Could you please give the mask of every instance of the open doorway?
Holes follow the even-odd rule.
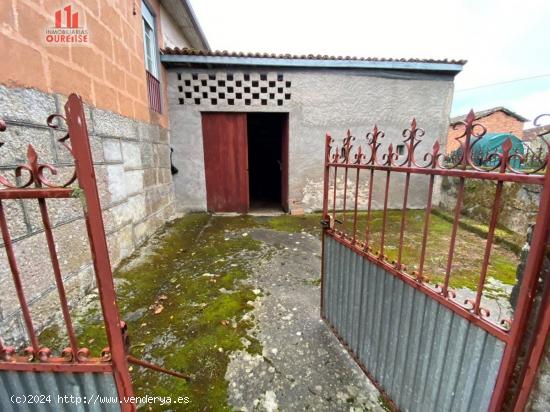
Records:
[[[249,192],[250,210],[254,211],[263,210],[270,210],[275,211],[286,210],[286,190],[287,180],[286,176],[287,158],[287,123],[288,115],[284,113],[248,113],[247,118],[248,152]]]

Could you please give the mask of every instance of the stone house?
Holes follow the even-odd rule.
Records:
[[[170,167],[170,140],[166,72],[159,60],[159,49],[169,46],[208,49],[208,44],[188,3],[178,0],[111,1],[31,2],[21,0],[0,1],[0,50],[13,50],[0,61],[0,118],[7,123],[7,130],[0,134],[0,173],[13,180],[13,167],[26,162],[27,144],[34,144],[41,161],[54,165],[62,172],[69,169],[70,158],[56,141],[65,134],[64,125],[57,131],[47,127],[46,120],[51,113],[61,112],[68,93],[77,92],[84,100],[112,263],[116,265],[175,214],[175,200]],[[57,305],[54,277],[48,264],[48,255],[37,204],[28,200],[3,201],[21,271],[29,286],[27,293],[32,311],[47,318],[52,305]],[[48,203],[53,222],[58,251],[65,258],[61,263],[69,296],[75,300],[95,286],[81,205],[75,200],[61,203],[55,200]],[[0,248],[0,280],[4,286],[0,299],[0,336],[10,342],[24,335],[21,317],[3,244]],[[74,21],[82,34],[68,43],[53,44],[63,39],[56,32],[57,26],[70,27]]]
[[[493,132],[510,133],[521,139],[523,138],[523,132],[524,124],[528,119],[504,107],[495,107],[493,108],[476,112],[476,121],[487,129],[487,132]],[[446,152],[450,153],[459,148],[459,142],[455,139],[463,132],[460,130],[454,130],[453,126],[465,120],[467,115],[461,115],[450,119],[447,138]]]

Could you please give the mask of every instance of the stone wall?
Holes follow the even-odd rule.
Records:
[[[419,125],[427,131],[418,152],[430,151],[435,139],[445,142],[453,87],[453,75],[374,70],[270,69],[259,69],[251,67],[235,67],[226,69],[174,68],[168,72],[168,94],[175,166],[181,171],[174,179],[179,210],[206,210],[206,191],[201,116],[201,112],[280,112],[289,114],[289,204],[298,203],[307,211],[320,209],[322,205],[323,170],[325,135],[328,131],[339,144],[349,128],[357,139],[355,145],[366,144],[365,136],[377,122],[387,135],[381,142],[380,153],[386,151],[390,143],[402,144],[402,132],[415,116]],[[410,192],[410,207],[424,207],[427,194],[427,177],[415,175],[413,186],[418,189]],[[402,191],[395,189],[395,185],[402,185],[405,177],[394,175],[389,207],[399,207],[402,203]],[[379,184],[374,190],[383,190]],[[378,176],[376,182],[384,182]]]
[[[528,326],[521,345],[519,360],[519,364],[523,367],[531,344],[535,334],[536,323],[539,313],[546,308],[541,305],[544,291],[548,286],[550,279],[550,243],[547,243],[545,255],[539,277],[538,287],[534,297],[533,310],[533,314],[528,321]],[[527,410],[540,412],[550,410],[550,340],[547,338],[545,349],[542,355],[533,387],[530,394]],[[515,307],[517,298],[523,277],[523,269],[526,263],[531,243],[532,235],[532,228],[529,228],[527,238],[527,243],[522,251],[522,265],[518,268],[518,272],[517,276],[518,282],[513,291],[511,302]],[[516,372],[520,369],[516,367]]]
[[[86,106],[85,110],[110,253],[111,262],[114,267],[174,214],[174,194],[170,168],[169,130],[158,126],[133,120],[108,111]],[[45,126],[47,115],[62,112],[66,96],[49,94],[30,89],[7,88],[0,85],[0,117],[7,122],[7,131],[0,134],[0,141],[6,143],[0,149],[0,174],[13,178],[13,167],[26,161],[27,144],[32,143],[38,152],[40,161],[50,163],[59,168],[61,177],[72,174],[71,158],[56,141],[67,132],[62,130],[55,131]],[[36,200],[13,200],[4,202],[15,251],[21,271],[26,295],[38,328],[45,325],[54,313],[59,312],[59,303]],[[94,287],[94,277],[80,199],[53,199],[47,200],[62,271],[70,298],[73,302]],[[9,344],[18,343],[25,334],[3,244],[0,248],[0,282],[2,286],[0,297],[0,335]]]
[[[550,410],[550,336],[547,340],[545,349],[539,366],[538,373],[534,386],[531,393],[527,410],[539,412],[545,412]]]
[[[541,186],[537,185],[528,185],[513,183],[505,183],[503,193],[503,202],[499,214],[499,224],[518,233],[525,233],[529,225],[534,222],[539,207]],[[488,223],[492,212],[496,183],[491,181],[484,181],[472,179],[467,179],[465,187],[463,206],[462,210],[463,214],[482,223]],[[455,178],[443,177],[441,181],[440,198],[439,206],[448,211],[452,211],[456,204],[456,197],[459,179]]]

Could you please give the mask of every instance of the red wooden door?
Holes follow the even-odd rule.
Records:
[[[247,117],[245,113],[202,113],[202,123],[207,197],[207,210],[214,212],[234,212],[247,213],[249,206],[248,167],[247,138]]]

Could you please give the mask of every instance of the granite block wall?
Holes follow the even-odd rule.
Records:
[[[134,120],[112,112],[85,106],[86,116],[112,266],[115,266],[175,214],[174,194],[170,165],[169,130],[156,125]],[[38,153],[40,162],[54,164],[59,170],[59,176],[51,176],[53,181],[61,181],[72,173],[72,158],[56,140],[66,134],[65,124],[56,130],[47,127],[46,118],[53,113],[62,113],[66,97],[35,90],[0,86],[0,116],[7,124],[7,130],[0,134],[0,173],[12,180],[14,167],[26,162],[26,150],[30,142]],[[24,289],[38,330],[54,319],[60,309],[38,205],[35,200],[10,200],[3,202],[16,255],[23,279]],[[79,198],[69,199],[52,199],[47,201],[62,271],[70,300],[74,304],[95,286],[95,281],[81,204]],[[0,335],[10,346],[23,343],[26,335],[24,329],[3,242],[0,245]]]

